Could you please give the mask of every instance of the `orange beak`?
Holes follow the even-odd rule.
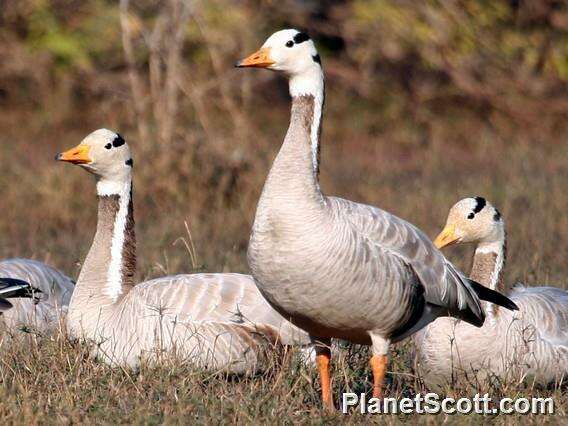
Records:
[[[67,162],[78,165],[91,163],[93,161],[89,155],[90,149],[89,145],[81,144],[76,147],[69,150],[61,153],[56,156],[56,160],[61,161]]]
[[[434,245],[439,249],[452,245],[457,243],[459,239],[455,234],[455,225],[447,225],[437,237],[434,241]]]
[[[235,64],[235,67],[247,67],[266,68],[276,63],[271,59],[270,54],[270,48],[261,48],[256,52],[243,59]]]

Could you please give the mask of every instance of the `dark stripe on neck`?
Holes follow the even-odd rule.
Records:
[[[298,114],[302,124],[309,136],[310,145],[310,149],[312,149],[312,144],[316,143],[316,153],[315,160],[316,164],[312,164],[317,179],[319,175],[319,168],[321,153],[321,143],[320,145],[322,130],[323,112],[325,101],[325,89],[323,93],[321,110],[321,114],[317,131],[317,140],[312,142],[312,127],[313,123],[316,118],[315,115],[316,111],[315,106],[315,95],[301,95],[293,98],[293,114]]]
[[[499,253],[491,251],[480,251],[476,250],[474,257],[470,278],[478,282],[486,287],[491,288],[507,296],[509,289],[505,286],[504,275],[507,254],[506,237],[505,237],[502,243],[501,250],[502,259],[499,259]],[[500,309],[498,305],[488,304],[488,311],[497,314]],[[493,275],[496,271],[496,275],[494,282],[494,287],[492,287],[493,283]]]
[[[136,271],[136,248],[135,225],[133,209],[133,203],[132,190],[131,188],[128,208],[128,212],[126,220],[124,244],[122,251],[122,264],[121,270],[123,281],[123,285],[131,286],[135,286],[134,278]]]
[[[116,217],[118,213],[120,204],[120,196],[116,194],[111,195],[99,196],[99,219],[98,224],[110,226],[110,231],[112,236],[112,228]]]
[[[311,129],[313,121],[314,116],[315,104],[315,99],[313,95],[301,95],[293,98],[293,113],[298,115],[301,120],[302,125],[309,135],[311,133]]]
[[[123,248],[121,250],[122,256],[120,268],[122,281],[122,286],[135,286],[134,278],[136,271],[136,249],[135,226],[133,211],[132,188],[129,195],[129,201],[127,215],[125,223]],[[112,237],[114,234],[114,227],[120,208],[121,196],[117,194],[111,195],[99,196],[99,225],[109,229],[100,230],[106,233],[109,243],[109,250],[111,250],[112,244]],[[127,293],[123,290],[123,294]]]
[[[325,88],[325,80],[323,83],[323,89],[322,100],[321,111],[318,129],[317,136],[317,164],[315,164],[315,168],[316,178],[317,180],[319,178],[320,166],[321,150],[322,130],[324,111],[326,97]]]

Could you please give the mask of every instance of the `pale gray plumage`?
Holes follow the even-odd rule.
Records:
[[[496,378],[502,382],[508,379],[512,381],[532,380],[542,384],[559,381],[568,374],[568,291],[552,287],[527,287],[519,285],[511,289],[504,284],[503,273],[506,257],[506,237],[503,218],[491,204],[479,197],[463,199],[452,207],[444,230],[436,240],[440,246],[470,242],[477,244],[471,274],[481,283],[491,288],[503,290],[517,305],[520,311],[513,313],[502,309],[489,311],[488,319],[481,329],[453,319],[443,318],[437,320],[415,336],[417,365],[426,384],[433,388],[465,381],[476,382]],[[475,207],[480,205],[479,200],[483,200],[483,207],[475,211]]]
[[[332,197],[325,197],[316,189],[305,117],[313,109],[308,98],[300,97],[293,100],[291,125],[283,145],[266,182],[257,210],[249,247],[249,264],[260,289],[272,304],[315,336],[343,338],[357,343],[370,344],[373,333],[388,341],[413,315],[430,322],[437,316],[450,313],[483,321],[483,314],[478,298],[470,287],[467,279],[450,264],[423,233],[407,222],[379,209]],[[422,313],[423,302],[433,304],[427,312]]]
[[[71,335],[96,342],[96,353],[109,364],[135,366],[143,359],[155,362],[162,357],[174,355],[191,362],[198,367],[235,373],[250,373],[263,368],[264,352],[284,344],[308,344],[309,340],[306,333],[291,325],[269,305],[260,294],[250,276],[235,274],[200,274],[169,276],[134,285],[136,262],[133,204],[131,196],[132,164],[129,147],[119,135],[105,129],[92,132],[78,147],[59,155],[58,159],[81,165],[96,175],[99,206],[97,230],[91,249],[83,265],[69,309],[67,326]]]
[[[74,287],[74,281],[55,269],[41,262],[28,259],[8,259],[0,262],[0,276],[20,279],[29,282],[32,288],[41,291],[33,298],[10,298],[11,308],[4,311],[0,318],[8,328],[13,330],[23,327],[30,328],[43,333],[49,332],[59,329],[68,306]]]
[[[273,304],[317,336],[341,337],[360,343],[370,343],[373,330],[388,340],[409,316],[422,299],[427,303],[438,306],[448,313],[470,317],[483,322],[483,313],[478,299],[465,277],[452,266],[421,231],[407,222],[377,208],[323,195],[319,190],[312,152],[315,141],[311,139],[316,111],[321,110],[317,105],[323,98],[323,74],[319,65],[315,62],[310,72],[315,78],[312,88],[302,79],[299,93],[294,87],[296,75],[291,76],[292,109],[290,125],[281,149],[269,173],[258,205],[250,242],[248,257],[252,272],[261,290]]]
[[[257,52],[237,64],[242,67],[261,67],[281,71],[288,75],[292,100],[290,124],[285,139],[268,175],[257,208],[248,251],[248,262],[258,287],[272,305],[293,322],[308,331],[313,339],[325,342],[330,338],[340,338],[363,344],[372,344],[374,355],[385,356],[391,341],[400,339],[418,330],[439,316],[453,315],[478,325],[483,324],[484,314],[473,284],[447,261],[422,232],[409,223],[377,208],[323,195],[319,189],[317,156],[324,95],[323,72],[313,42],[295,30],[284,30],[273,34]]]
[[[116,309],[108,312],[104,309],[96,308],[97,304],[93,301],[94,309],[82,307],[81,323],[82,333],[73,333],[100,342],[96,353],[110,364],[137,366],[141,359],[156,361],[161,357],[175,355],[191,362],[198,367],[235,373],[249,373],[263,369],[265,354],[283,344],[308,344],[309,340],[306,335],[281,317],[260,295],[251,277],[246,275],[227,274],[194,274],[163,277],[138,284],[121,299]]]

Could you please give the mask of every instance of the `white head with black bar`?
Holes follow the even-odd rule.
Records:
[[[463,199],[456,203],[450,210],[447,218],[445,227],[435,240],[435,245],[440,248],[459,243],[476,243],[483,247],[487,247],[495,245],[502,245],[505,238],[505,227],[503,219],[499,211],[490,203],[485,198],[477,196]]]
[[[77,165],[94,174],[97,180],[97,191],[99,195],[120,195],[130,188],[124,188],[131,183],[133,162],[130,148],[120,134],[107,129],[98,129],[84,138],[79,145],[56,156],[57,160]]]
[[[314,43],[307,33],[294,29],[285,29],[274,33],[268,38],[259,50],[238,62],[234,66],[241,68],[263,68],[282,73],[288,78],[290,95],[294,98],[302,96],[314,96],[314,107],[311,132],[310,136],[313,156],[314,172],[318,173],[320,127],[325,95],[324,76],[320,57]]]

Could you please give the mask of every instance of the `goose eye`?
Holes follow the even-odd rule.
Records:
[[[467,217],[469,219],[473,219],[475,215],[474,213],[469,213]]]
[[[285,45],[290,48],[294,45],[294,42],[292,40],[288,40],[290,41],[287,41]]]

